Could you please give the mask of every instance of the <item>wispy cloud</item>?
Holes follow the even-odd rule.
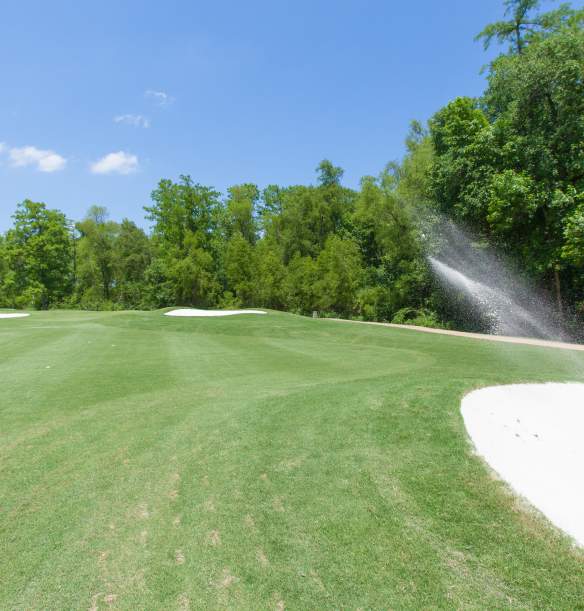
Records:
[[[117,152],[113,152],[106,155],[90,165],[91,172],[95,174],[117,174],[126,175],[138,171],[139,163],[137,156],[121,151]]]
[[[114,123],[120,123],[130,125],[134,127],[141,128],[150,128],[150,120],[142,115],[130,114],[125,114],[123,115],[119,115],[114,117]]]
[[[165,92],[161,91],[153,90],[146,90],[145,93],[145,97],[150,99],[154,101],[157,105],[162,106],[167,106],[171,104],[176,100],[171,96]]]
[[[39,149],[34,146],[27,146],[19,148],[13,148],[9,149],[9,156],[12,167],[18,167],[35,166],[38,171],[49,173],[59,171],[64,169],[67,163],[65,158],[51,150],[47,150]]]
[[[6,144],[4,142],[0,142],[0,154],[4,152],[7,148]]]

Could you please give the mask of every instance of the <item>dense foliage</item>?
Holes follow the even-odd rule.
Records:
[[[182,175],[178,181],[162,180],[152,194],[152,204],[146,208],[147,217],[153,224],[150,236],[128,219],[119,223],[109,220],[106,209],[95,206],[74,226],[59,212],[48,210],[44,204],[25,201],[17,209],[15,225],[2,240],[2,305],[48,307],[69,306],[96,309],[125,308],[155,308],[172,305],[215,306],[260,306],[306,313],[316,310],[344,316],[359,315],[369,319],[391,318],[403,307],[423,308],[430,293],[428,275],[414,235],[414,227],[397,192],[397,181],[388,171],[379,178],[366,177],[359,192],[341,186],[342,170],[325,160],[318,167],[317,186],[268,187],[262,194],[254,184],[231,186],[225,198],[211,188],[194,183],[190,177]]]
[[[487,89],[481,99],[457,98],[438,111],[425,127],[413,121],[406,143],[408,152],[402,162],[389,164],[379,176],[364,176],[357,191],[342,186],[343,171],[326,159],[318,165],[316,185],[269,186],[262,191],[253,183],[229,187],[226,196],[183,175],[178,181],[160,180],[145,211],[152,228],[149,235],[127,218],[120,223],[109,220],[106,209],[93,206],[83,220],[73,225],[60,212],[27,200],[17,206],[13,228],[0,238],[0,307],[153,308],[180,304],[204,307],[251,306],[281,309],[308,314],[317,309],[325,314],[432,325],[447,324],[455,318],[428,270],[423,235],[418,222],[422,210],[439,211],[470,228],[484,241],[516,261],[525,273],[555,295],[558,310],[575,312],[584,305],[584,73],[584,11],[565,6],[538,15],[538,0],[505,0],[508,20],[489,25],[477,36],[486,43],[510,41],[511,48],[490,64]]]

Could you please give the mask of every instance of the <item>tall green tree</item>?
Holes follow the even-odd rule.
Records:
[[[9,285],[11,272],[8,263],[8,257],[5,236],[0,233],[0,307],[8,307],[11,305]]]
[[[183,250],[189,234],[196,234],[199,244],[207,246],[210,242],[217,227],[221,209],[220,194],[213,188],[194,183],[190,176],[182,175],[176,183],[170,180],[161,180],[151,196],[153,202],[151,206],[145,206],[146,218],[153,223],[153,236],[166,248]]]
[[[228,188],[228,197],[226,201],[224,222],[228,239],[238,232],[248,243],[253,244],[256,242],[258,229],[257,222],[258,206],[260,195],[258,187],[250,183],[233,186]]]
[[[152,245],[155,259],[146,272],[149,282],[156,281],[160,286],[159,290],[152,286],[148,291],[148,300],[159,305],[170,305],[174,302],[184,305],[210,306],[215,305],[220,294],[219,272],[218,268],[223,241],[220,231],[221,221],[225,214],[219,192],[212,188],[195,183],[189,176],[181,176],[176,183],[170,180],[162,180],[151,194],[153,205],[145,207],[146,218],[152,222]]]
[[[262,220],[267,235],[282,246],[283,259],[286,264],[296,255],[316,257],[324,247],[329,235],[341,232],[346,225],[354,208],[356,194],[351,189],[341,186],[342,170],[326,160],[317,166],[318,186],[295,186],[282,189],[272,188],[264,194],[264,206],[262,210]]]
[[[77,250],[77,268],[78,284],[77,288],[81,299],[86,306],[96,306],[101,301],[107,302],[111,300],[115,277],[116,258],[115,247],[120,230],[120,226],[116,222],[109,220],[107,208],[100,206],[92,206],[82,221],[78,223],[76,227],[80,235]]]
[[[163,283],[167,283],[171,290],[172,304],[166,303],[163,305],[191,305],[199,307],[211,307],[217,303],[220,293],[220,286],[215,274],[215,263],[212,253],[200,242],[198,233],[188,233],[184,245],[183,254],[179,257],[172,257],[163,259],[165,266],[162,279]]]
[[[510,42],[512,51],[518,54],[522,53],[527,44],[555,33],[564,27],[577,27],[584,19],[584,9],[576,10],[571,8],[570,4],[566,3],[561,4],[557,9],[540,14],[534,12],[541,7],[541,0],[505,0],[505,13],[509,18],[488,25],[476,36],[476,40],[482,40],[485,48],[489,47],[493,40],[500,43]]]
[[[344,172],[342,168],[335,166],[330,160],[326,159],[321,161],[317,167],[318,179],[319,184],[324,187],[335,186],[340,186]]]
[[[338,313],[344,316],[350,316],[356,312],[358,291],[362,287],[363,275],[363,270],[359,248],[356,242],[349,238],[342,238],[336,235],[331,235],[327,241],[325,247],[319,255],[317,262],[318,280],[316,289],[320,310]]]
[[[281,250],[276,242],[267,238],[259,240],[255,247],[255,276],[254,280],[256,305],[276,309],[285,309],[287,305],[285,298],[285,290],[286,268],[283,263]]]
[[[114,267],[116,287],[116,301],[125,307],[140,307],[144,304],[143,294],[145,290],[145,273],[152,260],[151,243],[145,232],[129,219],[123,219],[120,225],[114,249]]]
[[[57,210],[48,209],[44,203],[26,200],[19,204],[13,217],[14,225],[7,233],[3,246],[5,261],[5,268],[3,281],[5,298],[12,305],[22,306],[31,305],[37,308],[45,308],[58,303],[66,297],[72,288],[74,253],[70,226],[64,214]]]
[[[431,170],[434,159],[434,149],[428,129],[423,126],[417,121],[412,121],[406,140],[406,154],[399,167],[396,189],[397,195],[411,209],[428,205],[431,198]]]
[[[474,225],[477,229],[486,231],[488,227],[486,219],[490,194],[489,187],[498,150],[494,145],[492,129],[485,113],[476,100],[465,97],[454,99],[432,117],[429,123],[434,156],[430,171],[430,182],[431,200],[440,210],[460,221]]]
[[[560,308],[562,301],[561,283],[571,284],[575,272],[566,268],[566,260],[563,255],[568,225],[572,226],[584,193],[584,73],[584,31],[564,30],[528,48],[520,57],[502,57],[494,62],[489,79],[489,87],[485,95],[485,104],[492,118],[495,143],[499,152],[497,171],[492,177],[487,219],[494,231],[509,249],[519,254],[522,264],[537,275],[550,277]]]
[[[487,90],[481,100],[459,98],[440,110],[429,123],[434,152],[431,173],[431,192],[434,203],[450,215],[469,224],[492,244],[513,256],[531,276],[541,281],[553,290],[560,310],[565,299],[574,300],[578,273],[573,266],[577,260],[579,211],[584,185],[584,58],[584,31],[569,24],[559,26],[552,34],[531,38],[521,52],[499,56],[490,67]]]
[[[239,231],[230,238],[226,245],[226,251],[224,257],[225,276],[227,281],[227,289],[236,295],[239,305],[244,306],[249,306],[254,305],[254,299],[257,287],[256,282],[256,261],[254,247]]]
[[[312,257],[295,254],[288,264],[286,270],[286,275],[284,283],[284,293],[286,306],[290,311],[304,314],[308,314],[318,308],[318,297],[316,284],[319,278],[316,261]]]

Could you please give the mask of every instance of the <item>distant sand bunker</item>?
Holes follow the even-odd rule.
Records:
[[[20,318],[30,316],[30,314],[28,313],[0,313],[0,318]]]
[[[580,545],[584,545],[584,488],[582,476],[584,461],[584,384],[569,384],[547,383],[488,387],[469,393],[462,401],[461,410],[467,430],[478,452],[499,475],[518,493],[525,497],[557,526],[573,537]]]
[[[255,310],[247,309],[249,310],[207,310],[188,308],[184,308],[180,309],[174,310],[165,313],[165,316],[184,317],[215,317],[245,314],[258,314],[262,315],[267,313],[265,311]]]

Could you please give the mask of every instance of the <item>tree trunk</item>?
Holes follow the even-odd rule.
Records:
[[[561,317],[563,313],[563,309],[561,291],[561,285],[559,271],[557,267],[554,267],[554,285],[558,311]]]
[[[516,43],[518,55],[522,53],[522,41],[521,36],[520,25],[518,22],[515,27]]]

